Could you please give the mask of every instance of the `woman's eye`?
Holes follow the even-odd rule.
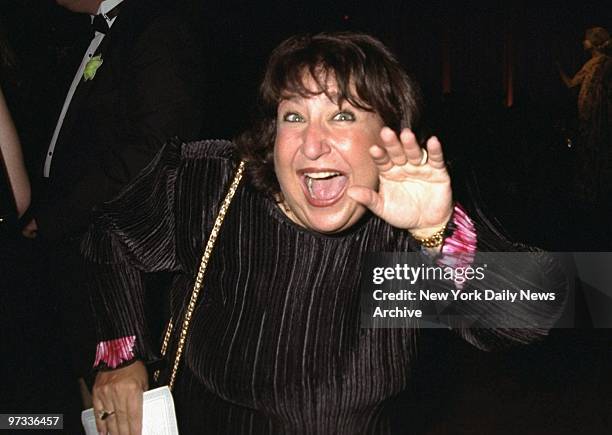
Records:
[[[333,117],[333,120],[338,121],[354,121],[355,117],[353,113],[347,111],[343,111],[338,113]]]
[[[287,113],[283,116],[283,120],[287,122],[303,122],[303,117],[297,113],[289,112],[291,113]]]

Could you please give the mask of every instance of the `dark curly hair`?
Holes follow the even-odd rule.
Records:
[[[339,106],[344,100],[361,109],[376,112],[386,125],[398,132],[407,127],[414,129],[418,122],[421,106],[419,89],[386,46],[374,37],[361,33],[344,32],[340,33],[322,33],[314,35],[293,36],[281,43],[271,54],[259,92],[258,118],[251,129],[241,134],[236,140],[241,158],[249,161],[248,171],[254,186],[272,197],[281,192],[274,168],[273,156],[276,133],[277,107],[281,100],[292,95],[307,97],[324,93],[329,96],[327,86],[329,78],[333,78],[337,87],[337,99]],[[304,79],[308,74],[316,81],[317,89],[313,91],[305,86]]]

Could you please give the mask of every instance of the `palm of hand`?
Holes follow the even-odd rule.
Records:
[[[399,137],[391,129],[384,127],[381,131],[381,144],[370,147],[370,154],[379,171],[379,186],[377,191],[364,187],[354,186],[349,189],[349,195],[356,201],[364,205],[376,215],[395,227],[410,230],[414,235],[428,237],[446,225],[452,213],[452,193],[450,177],[445,166],[441,143],[434,136],[427,141],[426,150],[421,149],[413,133],[408,129],[404,129]]]
[[[408,163],[401,166],[395,166],[387,171],[381,171],[379,179],[380,183],[378,192],[382,205],[379,216],[394,227],[407,229],[440,228],[445,224],[448,219],[452,202],[452,193],[450,179],[446,168],[433,168],[428,165],[416,167]]]

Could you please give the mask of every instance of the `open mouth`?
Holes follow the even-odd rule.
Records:
[[[347,186],[348,181],[348,177],[341,172],[333,171],[303,171],[303,186],[308,200],[312,205],[319,206],[328,206],[338,201],[342,196]]]

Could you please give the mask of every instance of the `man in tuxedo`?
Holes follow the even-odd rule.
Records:
[[[154,0],[58,0],[59,4],[73,11],[91,14],[95,32],[68,93],[47,153],[44,168],[44,176],[48,183],[48,197],[34,212],[35,227],[28,226],[47,240],[57,241],[81,235],[85,230],[93,206],[114,197],[152,158],[166,140],[173,136],[190,139],[198,136],[202,119],[198,88],[202,76],[198,66],[199,51],[185,24]]]
[[[60,5],[72,11],[91,15],[93,29],[92,38],[68,92],[47,152],[44,167],[45,188],[40,202],[34,205],[31,220],[22,231],[25,236],[48,242],[53,289],[58,295],[58,307],[64,326],[66,347],[71,355],[75,374],[82,377],[88,374],[94,359],[95,340],[88,297],[84,290],[79,244],[97,205],[112,198],[145,167],[167,140],[174,136],[187,140],[199,137],[202,118],[200,91],[203,78],[199,66],[202,57],[195,38],[188,32],[189,27],[175,14],[155,0],[56,0]]]

